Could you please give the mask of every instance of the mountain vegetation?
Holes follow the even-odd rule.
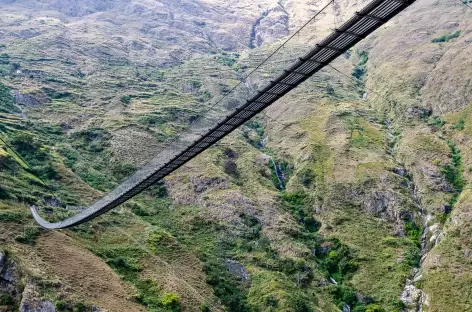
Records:
[[[173,138],[197,120],[219,99],[325,5],[314,1],[131,0],[83,1],[61,0],[0,0],[0,265],[0,311],[316,311],[371,312],[404,311],[455,312],[472,310],[472,228],[471,224],[472,140],[472,11],[459,0],[421,0],[259,116],[145,192],[102,217],[69,230],[45,231],[30,217],[29,206],[34,205],[51,220],[62,220],[94,202],[155,156]],[[253,91],[325,35],[366,3],[338,0],[334,8],[279,52],[286,64],[270,63],[246,85]]]

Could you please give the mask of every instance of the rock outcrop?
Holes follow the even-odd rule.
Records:
[[[35,286],[32,282],[28,282],[24,289],[20,306],[19,311],[22,312],[56,312],[55,308],[52,302],[45,300],[38,299],[38,294],[35,288]]]
[[[0,296],[0,301],[0,307],[3,307],[7,311],[13,311],[13,307],[19,302],[20,296],[20,278],[16,263],[10,258],[6,252],[0,250]],[[0,311],[4,311],[1,308]]]
[[[259,47],[266,44],[270,44],[275,42],[281,38],[289,34],[289,17],[287,13],[280,4],[276,4],[271,7],[262,13],[260,17],[256,21],[253,27],[251,42],[251,48]]]

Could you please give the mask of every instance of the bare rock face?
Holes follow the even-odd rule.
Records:
[[[3,269],[6,263],[6,255],[2,252],[0,252],[0,272],[4,270]]]
[[[39,106],[42,104],[49,102],[49,98],[44,94],[43,93],[31,94],[24,94],[17,90],[13,90],[11,93],[15,102],[15,103],[23,105],[27,107],[30,107]]]
[[[233,260],[225,260],[226,267],[227,267],[231,274],[232,274],[244,281],[249,281],[250,277],[248,272],[245,268],[240,262]]]
[[[389,220],[394,222],[394,230],[396,235],[400,236],[404,236],[405,234],[404,224],[403,220],[408,219],[412,219],[413,215],[407,210],[402,207],[402,202],[395,193],[389,190],[375,190],[371,192],[366,194],[367,195],[363,202],[363,210],[364,210],[376,216],[385,220]]]
[[[15,262],[9,258],[7,253],[0,251],[0,294],[4,295],[3,299],[6,310],[4,311],[13,311],[9,309],[10,306],[14,306],[19,300],[20,295],[18,290],[19,288],[20,279]]]
[[[400,299],[405,305],[407,307],[404,311],[412,312],[421,311],[421,307],[423,299],[423,294],[422,290],[413,285],[411,281],[407,280],[407,284],[405,287]]]
[[[260,18],[258,19],[253,27],[253,33],[251,43],[251,47],[259,47],[265,44],[269,44],[273,43],[279,39],[289,34],[289,17],[287,13],[283,8],[283,7],[278,4],[263,12]]]
[[[42,300],[38,299],[38,295],[34,285],[29,281],[23,292],[19,312],[56,312],[55,308],[52,302],[46,300]]]
[[[444,174],[436,170],[423,167],[425,168],[421,168],[422,171],[428,183],[431,190],[436,191],[440,191],[448,193],[452,193],[454,190],[452,186],[445,180]]]

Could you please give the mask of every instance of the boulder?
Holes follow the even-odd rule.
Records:
[[[416,106],[418,107],[413,107],[408,109],[407,112],[411,115],[417,118],[423,118],[428,117],[432,114],[432,110],[428,108],[422,107],[420,107]]]
[[[225,264],[228,269],[230,273],[244,281],[249,281],[250,277],[248,272],[242,264],[237,261],[233,260],[225,260]]]
[[[398,175],[402,176],[406,176],[408,173],[408,172],[405,168],[399,167],[397,167],[393,169],[393,172]]]
[[[6,263],[6,254],[2,251],[0,251],[0,272],[2,272],[4,267]]]
[[[28,282],[23,291],[22,298],[20,305],[19,312],[54,312],[56,311],[53,303],[47,300],[41,300],[37,292],[33,283],[32,282]]]
[[[416,308],[420,303],[422,296],[422,291],[413,285],[412,286],[411,281],[408,281],[401,295],[400,300],[404,303],[406,307],[410,308],[410,309],[406,311],[416,311]]]

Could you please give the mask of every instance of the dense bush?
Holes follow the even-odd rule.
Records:
[[[422,228],[421,228],[412,220],[406,220],[405,223],[405,230],[408,237],[419,246],[421,243]]]
[[[12,137],[11,143],[16,150],[18,152],[24,156],[33,155],[40,151],[39,150],[41,146],[31,134],[23,133],[19,133]],[[41,156],[45,156],[44,154]]]
[[[60,175],[56,168],[52,163],[49,162],[44,165],[37,166],[33,167],[33,172],[35,175],[45,179],[54,180],[60,179]]]
[[[42,231],[40,227],[36,226],[25,226],[23,234],[16,237],[15,238],[16,241],[20,243],[34,245],[35,243],[36,238],[40,235],[41,231]]]
[[[303,224],[305,228],[308,232],[315,232],[320,228],[320,223],[314,219],[313,214],[308,207],[307,202],[307,197],[306,193],[300,191],[296,193],[290,193],[282,192],[282,199],[284,200],[286,208],[292,213],[299,223]]]
[[[58,149],[59,153],[66,159],[63,160],[66,166],[70,168],[73,168],[79,158],[79,153],[74,149],[64,144],[58,145]]]
[[[0,82],[0,112],[9,113],[15,111],[16,111],[14,104],[13,99],[10,93],[10,89]]]
[[[10,60],[10,56],[8,54],[4,53],[0,54],[0,64],[9,64]]]
[[[181,311],[180,298],[174,293],[166,293],[160,297],[160,304],[165,311],[173,312],[177,312]]]
[[[224,167],[224,172],[227,174],[237,178],[240,176],[236,162],[230,159],[226,160],[225,160],[223,167]]]
[[[107,261],[107,264],[116,269],[121,270],[135,271],[136,272],[140,271],[140,268],[138,264],[134,263],[123,257],[119,256],[118,257],[111,259]]]
[[[132,97],[129,95],[125,95],[121,97],[120,100],[122,103],[127,105],[131,103]]]
[[[0,306],[6,306],[13,305],[14,303],[14,299],[11,295],[7,294],[0,294]]]
[[[463,164],[460,150],[455,144],[455,143],[449,140],[448,144],[451,151],[451,163],[445,165],[442,169],[443,174],[444,174],[447,181],[454,187],[453,195],[450,203],[453,207],[456,202],[459,195],[462,191],[466,183],[463,174]]]
[[[15,159],[10,155],[6,154],[7,155],[0,155],[0,171],[7,171],[11,173],[15,173],[18,171],[19,167],[19,166]]]
[[[465,120],[466,119],[462,118],[457,122],[459,123],[454,124],[454,129],[461,131],[463,131],[465,128]]]
[[[249,311],[247,304],[247,292],[240,289],[244,286],[238,284],[238,283],[221,261],[217,260],[209,260],[204,265],[204,271],[207,277],[207,283],[213,287],[215,295],[220,298],[220,299],[230,312],[242,312]]]
[[[131,164],[126,164],[118,163],[113,166],[112,171],[113,174],[115,178],[119,181],[120,181],[128,177],[132,174],[137,170],[136,166],[135,166]]]
[[[306,187],[310,187],[315,181],[316,177],[314,172],[312,169],[308,168],[301,169],[298,173],[299,182]]]
[[[352,73],[352,76],[358,79],[363,79],[367,71],[366,66],[367,63],[369,58],[368,53],[365,51],[359,51],[358,54],[359,61],[357,65],[354,69]]]
[[[57,91],[53,89],[49,88],[43,88],[42,90],[51,98],[56,100],[63,99],[67,98],[71,96],[70,92],[66,91]]]
[[[74,146],[96,153],[102,152],[105,148],[109,146],[109,141],[111,137],[110,133],[106,130],[102,128],[97,127],[93,127],[88,129],[77,132],[72,135],[72,139],[74,140]]]
[[[0,185],[0,199],[2,200],[6,200],[10,198],[10,196],[9,192],[5,188]],[[0,214],[0,222],[2,217]]]

